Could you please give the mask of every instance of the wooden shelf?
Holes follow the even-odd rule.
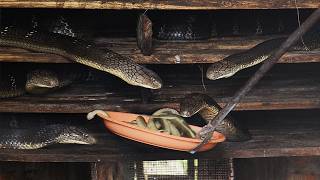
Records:
[[[100,77],[101,81],[82,83],[76,83],[71,86],[48,95],[42,96],[34,96],[28,95],[10,99],[2,99],[0,105],[0,112],[23,112],[46,113],[86,113],[92,110],[99,109],[119,111],[140,112],[144,113],[148,112],[152,112],[162,107],[170,107],[179,109],[179,100],[186,94],[194,92],[200,93],[204,91],[201,78],[201,72],[197,66],[193,65],[157,65],[159,66],[149,66],[158,73],[165,83],[163,88],[156,90],[149,90],[127,85],[118,79],[104,74]],[[236,108],[238,110],[265,110],[288,109],[299,109],[320,108],[320,94],[319,65],[315,63],[313,64],[279,64],[269,73],[262,80],[241,102]],[[239,73],[233,78],[214,81],[204,79],[204,83],[206,88],[206,92],[217,101],[220,105],[224,105],[230,98],[244,83],[248,78],[257,68],[252,68]]]
[[[14,8],[66,8],[89,9],[264,9],[268,8],[272,9],[293,8],[299,7],[300,8],[318,8],[318,0],[307,0],[299,2],[300,1],[295,2],[284,0],[269,1],[265,0],[261,1],[253,0],[231,1],[231,0],[226,1],[218,0],[202,0],[204,1],[191,0],[173,1],[175,0],[167,1],[166,0],[154,1],[150,0],[142,1],[114,0],[116,1],[94,0],[81,1],[73,0],[64,1],[56,0],[42,0],[38,1],[30,0],[2,0],[0,3],[0,7],[7,8],[7,7]]]
[[[177,64],[200,63],[212,63],[220,60],[229,55],[243,51],[252,47],[259,43],[268,39],[279,37],[280,36],[263,36],[259,37],[252,37],[214,38],[207,41],[183,42],[173,42],[155,41],[154,51],[151,56],[145,56],[141,54],[136,44],[135,38],[124,38],[120,39],[104,38],[98,38],[94,40],[99,47],[104,48],[108,48],[123,55],[131,57],[135,62],[143,64]],[[71,63],[71,61],[56,55],[32,52],[20,49],[4,47],[0,47],[0,62],[26,62],[49,63]],[[304,52],[294,51],[286,54],[281,58],[280,63],[293,63],[316,62],[320,61],[319,55],[320,51],[314,51]]]
[[[320,114],[320,110],[314,110],[302,111],[297,110],[293,111],[275,111],[269,112],[265,111],[237,112],[232,115],[240,122],[245,124],[252,136],[252,141],[234,143],[228,142],[221,143],[217,147],[210,151],[193,155],[188,153],[180,152],[153,147],[127,140],[114,135],[105,130],[102,124],[98,119],[88,122],[85,119],[85,115],[51,115],[47,122],[63,122],[71,124],[80,124],[89,128],[98,140],[98,144],[90,146],[80,145],[58,145],[36,150],[10,150],[0,149],[0,161],[16,161],[39,162],[47,161],[54,162],[84,162],[113,161],[130,159],[147,160],[175,159],[186,158],[206,158],[210,159],[225,158],[240,158],[263,157],[294,156],[315,156],[320,155],[320,123],[317,118]],[[8,123],[5,119],[10,119],[17,122],[19,127],[37,126],[44,123],[43,119],[45,119],[43,115],[19,114],[13,118],[8,114],[1,114],[2,119],[1,124]]]

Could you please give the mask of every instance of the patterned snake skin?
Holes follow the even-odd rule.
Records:
[[[221,108],[210,96],[203,94],[196,93],[192,93],[192,94],[187,95],[181,100],[180,105],[180,115],[184,117],[191,117],[197,113],[201,114],[199,115],[208,122],[214,118],[218,113],[221,109]],[[231,116],[227,116],[223,121],[217,128],[216,130],[221,133],[225,135],[228,141],[245,141],[250,139],[250,135],[242,130],[238,127],[237,126],[236,122]]]
[[[1,136],[0,141],[0,148],[15,149],[36,149],[44,147],[49,145],[56,144],[66,144],[64,143],[73,144],[95,144],[96,142],[95,138],[88,133],[85,129],[79,127],[71,126],[60,124],[55,124],[49,125],[39,128],[25,129],[14,129],[16,130],[10,129],[11,130],[6,129],[2,129],[0,132]]]
[[[55,33],[45,32],[38,31],[34,29],[30,30],[24,30],[9,26],[0,29],[0,46],[7,46],[27,49],[32,51],[56,54],[67,58],[78,63],[83,64],[96,69],[110,73],[120,78],[129,84],[136,86],[139,86],[152,89],[157,89],[161,88],[162,84],[161,80],[157,74],[150,70],[142,66],[135,63],[130,59],[107,49],[101,50],[94,45],[85,41],[73,37]]]

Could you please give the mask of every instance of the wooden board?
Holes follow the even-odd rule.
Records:
[[[58,180],[76,180],[80,179],[85,180],[90,180],[90,167],[88,167],[88,163],[33,163],[11,162],[0,162],[0,178],[3,180],[31,179],[35,179]]]
[[[2,0],[0,3],[0,7],[29,8],[70,8],[93,9],[250,9],[263,9],[270,8],[274,9],[289,8],[318,8],[318,1],[316,0],[297,1],[296,4],[294,1],[280,0],[269,1],[265,0],[262,1],[250,0],[235,1],[231,0],[226,1],[220,0],[205,0],[201,1],[193,0],[184,0],[180,1],[174,0],[162,0],[158,1],[150,0],[141,1],[135,0],[114,0],[110,1],[102,0],[88,0],[84,1],[70,0],[42,0],[38,1],[30,0]]]
[[[265,180],[274,179],[286,179],[290,180],[294,179],[305,180],[314,180],[319,178],[320,176],[319,172],[317,170],[319,167],[319,157],[315,156],[309,157],[288,157],[266,158],[261,158],[239,159],[235,159],[234,168],[235,166],[235,177],[240,180],[255,179]],[[249,170],[252,173],[248,173]]]
[[[272,38],[276,38],[280,36],[263,36],[259,37],[252,37],[214,38],[207,41],[183,42],[176,42],[154,41],[154,51],[151,56],[145,56],[141,53],[136,44],[135,38],[122,38],[117,39],[107,38],[98,38],[94,40],[100,48],[108,48],[125,56],[132,58],[135,62],[143,64],[178,64],[201,63],[213,63],[223,59],[225,57],[232,54],[241,52],[254,46],[259,43]],[[71,63],[71,61],[60,56],[42,53],[37,53],[15,48],[0,47],[0,62],[26,62],[49,63]],[[320,51],[294,51],[286,54],[281,58],[280,63],[294,63],[315,62],[319,62],[320,58],[319,57]]]
[[[246,127],[252,135],[252,140],[245,142],[225,142],[220,144],[210,151],[192,155],[188,153],[162,149],[127,140],[109,133],[104,128],[102,122],[97,119],[87,123],[84,114],[80,115],[50,115],[47,122],[53,123],[55,122],[81,125],[87,127],[98,140],[98,144],[90,146],[82,145],[58,145],[36,150],[0,150],[0,161],[16,161],[39,162],[47,161],[60,162],[93,162],[127,160],[135,159],[138,160],[151,160],[172,159],[195,158],[215,159],[222,158],[241,158],[264,157],[295,156],[320,156],[320,123],[317,118],[320,114],[320,110],[313,110],[303,111],[295,110],[293,111],[250,111],[233,113],[234,118]],[[45,115],[19,114],[14,118],[7,114],[1,114],[1,128],[6,128],[5,123],[9,118],[9,124],[13,124],[17,128],[44,125]]]
[[[86,113],[92,110],[97,109],[120,111],[149,113],[163,107],[169,107],[179,109],[179,102],[186,94],[193,93],[207,93],[217,101],[220,105],[224,105],[237,90],[257,68],[250,69],[239,73],[233,78],[214,81],[204,79],[204,86],[202,85],[201,72],[197,65],[164,65],[162,66],[151,66],[162,78],[164,83],[164,87],[158,90],[151,90],[130,86],[115,78],[104,74],[99,78],[104,78],[100,81],[74,84],[71,86],[47,95],[39,96],[26,95],[26,96],[8,99],[2,99],[0,105],[0,112],[24,112],[47,113]],[[320,108],[320,95],[319,64],[282,64],[275,67],[240,103],[235,110],[265,110],[288,109],[299,109]],[[74,67],[70,66],[71,70]]]

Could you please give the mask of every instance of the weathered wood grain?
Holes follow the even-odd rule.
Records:
[[[319,172],[317,170],[319,167],[319,157],[313,156],[308,157],[288,157],[266,158],[261,158],[239,159],[235,159],[234,168],[235,166],[235,177],[240,180],[255,179],[263,180],[276,179],[285,179],[292,180],[296,179],[303,180],[314,180],[319,178],[320,176]],[[248,173],[249,170],[252,173]]]
[[[149,56],[145,56],[141,53],[136,44],[136,40],[133,38],[114,39],[98,38],[95,41],[101,49],[108,48],[118,53],[132,58],[135,62],[143,64],[178,64],[201,63],[212,63],[221,60],[226,56],[246,50],[267,39],[279,37],[280,36],[268,36],[264,37],[254,37],[242,38],[238,37],[230,38],[214,38],[207,41],[183,42],[172,42],[156,41],[154,44],[154,52]],[[0,62],[26,62],[49,63],[71,63],[71,61],[60,56],[49,54],[32,52],[20,49],[4,47],[0,47]],[[304,52],[294,51],[286,54],[281,58],[280,63],[295,63],[316,62],[320,61],[319,55],[320,51],[314,51]]]
[[[12,162],[0,162],[0,179],[3,180],[31,179],[35,179],[58,180],[76,180],[80,179],[85,180],[90,180],[89,174],[88,172],[90,168],[88,167],[87,163],[34,163]]]
[[[270,8],[274,9],[291,8],[318,8],[318,0],[297,1],[297,2],[286,0],[277,0],[271,1],[263,0],[259,1],[253,0],[244,0],[240,1],[230,0],[226,1],[222,0],[205,0],[201,1],[195,0],[179,0],[181,1],[173,0],[143,0],[145,1],[137,0],[114,0],[110,1],[102,0],[88,0],[84,1],[70,0],[42,0],[38,1],[30,0],[2,0],[0,3],[0,7],[29,8],[60,8],[103,9],[263,9]]]

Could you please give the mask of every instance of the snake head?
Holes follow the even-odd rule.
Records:
[[[207,95],[199,93],[193,93],[185,96],[180,102],[180,115],[183,117],[190,117],[194,115],[200,111],[204,108],[207,107],[207,99],[209,98]]]
[[[59,80],[56,73],[53,72],[48,70],[35,70],[30,72],[29,72],[27,76],[27,81],[25,87],[25,88],[28,93],[35,94],[42,94],[47,92],[52,89],[57,88],[59,85]]]
[[[84,129],[79,127],[71,126],[67,128],[64,133],[60,134],[62,135],[58,137],[59,141],[59,143],[72,144],[94,144],[96,143],[96,139],[92,136]]]
[[[227,78],[233,76],[238,70],[236,64],[227,61],[221,60],[223,61],[214,62],[216,63],[211,64],[207,70],[206,77],[211,80],[215,80],[223,78]]]
[[[151,89],[160,89],[162,86],[162,81],[160,77],[154,72],[152,70],[148,69],[145,67],[139,65],[137,73],[135,77],[131,77],[131,79],[134,78],[135,84],[132,85],[134,85],[143,87]]]

